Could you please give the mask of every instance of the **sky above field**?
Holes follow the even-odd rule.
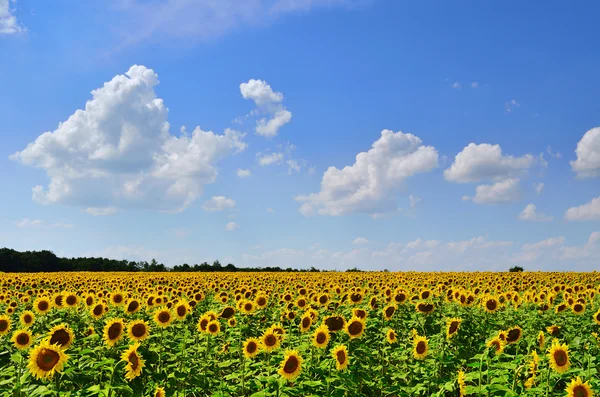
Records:
[[[148,261],[154,258],[168,265],[218,260],[238,266],[276,266],[297,268],[399,270],[505,270],[514,265],[530,270],[592,270],[600,268],[600,48],[597,26],[600,2],[581,2],[328,0],[118,0],[92,1],[0,0],[0,175],[4,187],[0,196],[0,245],[20,250],[49,249],[62,256],[95,256]]]

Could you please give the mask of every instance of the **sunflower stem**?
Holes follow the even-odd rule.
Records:
[[[546,381],[547,385],[546,390],[546,397],[548,397],[550,389],[550,376],[551,370],[549,367],[548,369]]]

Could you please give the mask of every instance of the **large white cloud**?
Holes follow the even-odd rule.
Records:
[[[575,207],[569,208],[565,213],[564,218],[569,221],[589,221],[600,220],[600,196],[594,198],[588,203]]]
[[[575,151],[577,156],[576,160],[570,162],[572,170],[576,172],[578,178],[583,178],[596,177],[600,176],[600,126],[587,131],[578,143]]]
[[[485,143],[481,144],[471,143],[455,156],[454,161],[449,168],[444,171],[444,176],[446,180],[459,183],[480,182],[486,180],[498,181],[519,176],[534,163],[534,157],[530,154],[520,157],[515,157],[503,154],[500,145],[493,145]]]
[[[340,169],[332,166],[327,169],[322,178],[320,192],[296,197],[297,201],[304,202],[299,210],[305,215],[311,215],[315,213],[322,215],[343,215],[353,213],[364,213],[375,215],[397,210],[394,194],[403,184],[407,178],[416,174],[429,171],[438,166],[438,154],[434,146],[423,146],[420,138],[412,134],[383,130],[379,139],[373,143],[372,147],[369,151],[359,153],[354,164]]]
[[[92,92],[93,98],[86,103],[84,110],[78,110],[52,132],[45,132],[23,150],[12,155],[11,159],[46,170],[50,181],[48,187],[37,186],[33,188],[33,200],[45,204],[66,204],[86,208],[93,214],[111,213],[117,209],[136,208],[148,208],[169,211],[182,210],[202,194],[203,186],[214,181],[217,176],[216,164],[231,153],[243,151],[247,146],[242,140],[244,135],[229,128],[222,136],[196,127],[190,136],[183,127],[180,136],[171,135],[167,119],[168,111],[161,99],[157,97],[154,88],[159,82],[157,74],[144,66],[134,65],[123,75],[119,75]]]
[[[520,214],[519,213],[518,220],[530,221],[541,222],[554,220],[552,216],[549,216],[537,211],[536,205],[532,204],[528,204]]]
[[[274,92],[271,87],[266,81],[251,79],[249,81],[240,84],[240,91],[244,99],[249,99],[255,102],[256,108],[252,113],[256,115],[263,115],[268,116],[257,119],[255,130],[257,135],[259,135],[270,138],[277,136],[279,129],[291,121],[292,113],[285,109],[281,103],[283,100],[283,94],[279,92]]]
[[[0,0],[0,35],[18,34],[26,30],[17,22],[17,18],[13,14],[13,10],[10,6],[9,0]],[[12,0],[13,5],[17,0]]]

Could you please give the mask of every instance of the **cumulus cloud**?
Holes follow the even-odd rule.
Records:
[[[218,174],[217,163],[231,154],[243,151],[247,146],[243,141],[244,134],[228,129],[221,135],[195,128],[190,136],[183,127],[180,136],[171,135],[167,119],[168,111],[161,99],[157,97],[153,87],[159,84],[158,76],[153,70],[140,65],[134,65],[123,75],[119,75],[92,92],[92,99],[87,102],[84,109],[76,111],[54,131],[44,133],[22,151],[13,154],[10,158],[24,164],[44,169],[50,179],[48,187],[36,186],[32,189],[34,201],[44,204],[63,204],[84,207],[92,215],[101,215],[109,209],[146,208],[168,211],[182,211],[202,194],[204,185],[214,182]]]
[[[281,103],[283,100],[283,94],[279,92],[274,92],[271,87],[266,81],[251,79],[249,81],[240,84],[240,91],[244,99],[249,99],[254,101],[256,107],[252,114],[265,115],[269,117],[263,117],[257,120],[255,131],[257,135],[263,136],[269,138],[277,136],[279,129],[290,121],[292,117],[292,113],[285,109]]]
[[[576,174],[578,178],[588,178],[600,176],[600,126],[587,131],[577,145],[576,152],[577,159],[570,162],[572,169]]]
[[[553,217],[537,212],[536,205],[532,204],[528,204],[520,214],[517,219],[527,221],[535,221],[540,222],[549,221],[553,220]]]
[[[556,246],[563,245],[565,241],[565,236],[556,237],[550,238],[534,243],[528,244],[524,244],[521,248],[525,251],[534,251],[542,249],[545,249]]]
[[[203,208],[206,211],[214,212],[215,211],[221,211],[234,208],[236,204],[235,200],[228,198],[224,196],[213,196],[212,198],[204,203]]]
[[[352,244],[357,245],[367,244],[369,241],[368,239],[361,237],[356,237],[352,242]]]
[[[600,196],[594,198],[588,203],[584,204],[580,206],[574,207],[569,208],[565,213],[564,218],[569,221],[596,221],[600,220]]]
[[[284,158],[284,154],[280,152],[277,152],[273,153],[266,153],[268,154],[257,153],[258,160],[260,165],[263,166],[267,166],[280,163]]]
[[[14,15],[14,10],[8,0],[0,0],[0,35],[5,35],[16,34],[24,32],[25,28],[18,23],[17,19]],[[15,4],[17,0],[12,0],[12,3]]]
[[[500,145],[493,145],[485,143],[481,144],[471,143],[455,156],[454,161],[449,168],[444,171],[444,176],[447,181],[463,183],[478,182],[485,180],[497,181],[513,177],[519,176],[534,163],[534,157],[530,154],[520,157],[515,157],[503,154]]]
[[[472,201],[478,204],[493,204],[511,202],[517,201],[520,197],[519,178],[511,178],[489,185],[478,185],[476,188],[476,194],[472,199]]]
[[[235,222],[230,222],[225,226],[225,230],[228,231],[233,231],[239,228],[239,225]]]
[[[251,171],[247,169],[238,169],[237,172],[237,176],[241,178],[245,178],[250,176],[251,175]]]
[[[406,179],[416,174],[430,171],[438,166],[438,154],[434,146],[423,146],[420,138],[412,134],[383,130],[379,139],[373,143],[372,147],[369,151],[359,153],[354,164],[343,168],[329,167],[323,175],[320,192],[295,197],[297,201],[303,202],[299,211],[306,216],[314,214],[327,215],[344,215],[354,213],[365,213],[374,215],[396,211],[397,207],[394,193],[405,184]]]

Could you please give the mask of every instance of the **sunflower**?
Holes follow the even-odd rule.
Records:
[[[358,338],[358,337],[362,336],[365,330],[365,320],[357,317],[352,317],[348,322],[345,329],[347,334],[349,335],[350,339]]]
[[[133,314],[137,312],[141,307],[140,301],[136,299],[131,298],[126,302],[125,307],[125,312],[128,314]]]
[[[125,299],[124,294],[119,291],[114,291],[110,296],[110,300],[112,305],[116,306],[120,306],[124,304]]]
[[[540,349],[543,349],[545,342],[545,335],[543,331],[539,331],[537,338],[538,345]]]
[[[74,341],[74,333],[66,324],[62,323],[51,328],[48,333],[48,340],[51,345],[57,345],[63,349],[67,349]]]
[[[462,397],[466,396],[465,373],[464,375],[464,372],[461,370],[458,372],[457,381],[459,388],[459,396]]]
[[[145,363],[143,359],[137,350],[140,346],[139,343],[135,343],[134,345],[130,346],[127,350],[123,352],[121,356],[121,360],[127,362],[125,369],[126,371],[125,378],[130,381],[139,376],[140,376]]]
[[[243,353],[246,358],[252,358],[256,356],[259,352],[259,348],[260,344],[259,340],[255,338],[249,338],[244,342],[243,347]]]
[[[303,359],[296,350],[288,350],[286,352],[280,368],[278,372],[282,377],[290,381],[294,379],[299,375],[301,371],[301,367]]]
[[[312,318],[310,315],[306,314],[305,314],[302,318],[300,322],[300,332],[305,332],[309,330],[312,324]]]
[[[339,345],[332,349],[332,355],[335,361],[337,370],[343,370],[347,369],[349,362],[349,358],[347,349],[345,345]]]
[[[173,317],[170,310],[166,308],[162,308],[158,310],[157,310],[154,315],[153,317],[155,324],[163,328],[165,328],[169,326],[173,320]]]
[[[386,337],[387,342],[391,344],[396,343],[397,339],[397,335],[395,331],[391,328],[387,330]]]
[[[568,370],[570,364],[568,352],[568,346],[565,344],[560,345],[557,341],[554,341],[550,349],[548,354],[550,367],[560,374]]]
[[[600,325],[600,310],[599,310],[594,314],[593,318],[596,323],[596,324]]]
[[[324,319],[323,322],[328,328],[330,332],[336,332],[341,330],[345,328],[346,324],[346,323],[345,319],[341,316],[336,315],[332,316],[329,316]]]
[[[329,330],[325,324],[322,324],[322,325],[315,329],[312,339],[312,343],[315,347],[320,348],[325,348],[329,342],[330,336]]]
[[[396,307],[392,305],[389,305],[385,307],[382,312],[383,312],[384,319],[388,321],[391,319],[394,314],[396,310]]]
[[[281,342],[280,340],[274,332],[270,330],[266,330],[263,334],[261,338],[261,345],[263,350],[267,352],[271,352],[279,348]]]
[[[507,344],[511,344],[515,343],[521,338],[522,334],[522,330],[518,325],[514,327],[507,330],[506,342]]]
[[[555,307],[555,313],[557,314],[562,312],[567,309],[568,305],[565,303],[561,303]]]
[[[178,320],[184,320],[190,313],[192,309],[188,302],[185,300],[181,300],[183,301],[178,302],[175,306],[174,314]]]
[[[429,303],[421,302],[422,303],[417,303],[415,306],[415,310],[418,312],[426,314],[430,314],[435,308],[434,304],[433,303]]]
[[[455,336],[460,328],[461,323],[463,319],[457,318],[452,318],[447,320],[446,325],[446,335],[447,339],[450,339]]]
[[[97,304],[93,306],[90,310],[90,314],[93,318],[97,320],[101,318],[104,314],[106,312],[106,308],[104,304],[102,303],[97,303]]]
[[[14,332],[11,339],[16,348],[20,350],[28,348],[32,342],[32,336],[31,332],[27,329],[21,329]]]
[[[39,314],[46,314],[51,308],[51,300],[46,297],[39,297],[34,301],[33,306],[34,310]]]
[[[138,342],[145,340],[149,335],[149,326],[147,322],[143,320],[134,320],[128,324],[127,331],[128,329],[128,337],[131,341]]]
[[[61,372],[65,363],[67,362],[68,357],[61,348],[55,345],[50,345],[48,341],[46,340],[41,342],[38,346],[34,347],[30,353],[28,367],[33,376],[38,379],[50,378],[57,372]]]
[[[64,303],[67,307],[72,308],[77,306],[79,302],[79,297],[75,294],[71,292],[65,292],[64,295]]]
[[[417,335],[414,339],[413,342],[413,357],[419,360],[423,360],[427,355],[428,351],[428,340],[426,337]]]
[[[157,386],[152,396],[155,397],[166,397],[166,394],[164,388]]]
[[[559,335],[560,331],[560,327],[556,325],[552,325],[552,326],[546,328],[547,331],[551,336],[556,337]]]
[[[239,309],[245,314],[253,314],[256,309],[256,305],[254,301],[249,300],[245,300],[240,302]]]
[[[120,341],[123,336],[124,332],[123,332],[125,327],[124,324],[123,319],[119,318],[115,318],[117,319],[112,319],[107,322],[104,327],[103,332],[103,339],[108,345],[112,347]]]
[[[232,318],[235,314],[235,310],[233,307],[229,306],[226,306],[222,311],[220,315],[221,318],[228,319]]]
[[[482,300],[482,304],[486,312],[491,313],[493,313],[499,310],[499,306],[500,306],[498,299],[492,296],[488,296]]]
[[[588,380],[584,384],[581,379],[578,375],[575,379],[572,379],[570,383],[565,390],[567,393],[567,397],[593,397],[594,394]]]
[[[493,338],[485,345],[489,348],[494,348],[495,353],[496,355],[500,355],[504,350],[506,344],[504,340],[503,340],[497,336]]]
[[[531,359],[528,366],[530,375],[534,376],[537,374],[539,362],[539,357],[536,351],[534,349],[531,353],[532,358]]]
[[[574,314],[575,313],[576,315],[580,315],[584,313],[586,309],[586,308],[585,304],[581,303],[574,303],[571,308]]]
[[[208,322],[206,330],[207,333],[214,336],[218,335],[220,331],[220,324],[217,320],[213,320]]]
[[[34,323],[35,319],[35,314],[31,311],[27,310],[27,311],[22,312],[20,316],[19,317],[20,323],[25,327],[29,327]]]
[[[228,319],[227,324],[231,327],[235,327],[237,323],[235,317],[232,317]]]
[[[11,318],[6,315],[0,315],[0,336],[4,336],[5,335],[10,331],[11,325]]]
[[[528,389],[532,388],[535,384],[535,376],[533,375],[526,379],[526,380],[524,383],[525,388]]]

